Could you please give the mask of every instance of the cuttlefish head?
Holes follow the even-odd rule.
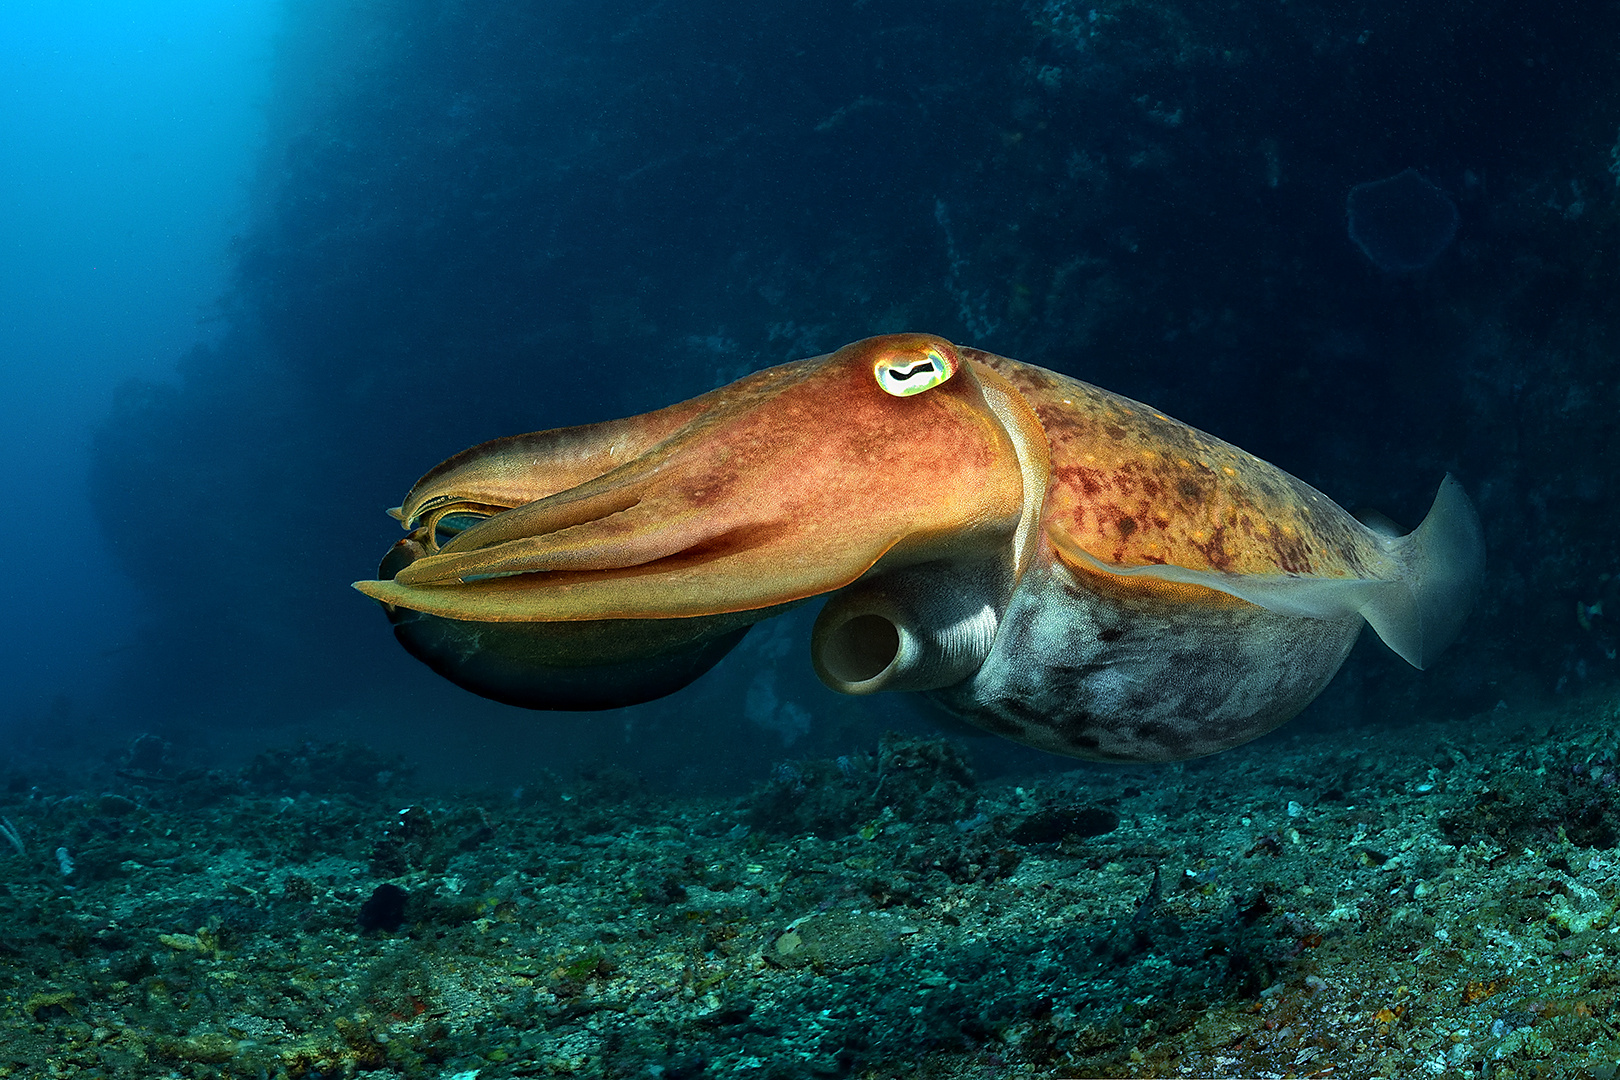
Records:
[[[989,367],[964,360],[952,343],[930,335],[908,334],[866,339],[827,355],[768,369],[691,401],[630,419],[496,440],[455,456],[423,477],[394,512],[408,532],[383,561],[378,578],[355,586],[384,604],[405,647],[450,679],[487,696],[536,708],[600,708],[646,700],[679,689],[713,664],[757,621],[808,598],[843,589],[861,578],[938,565],[945,574],[988,563],[1015,577],[1030,549],[1046,481],[1045,439],[1023,398]]]

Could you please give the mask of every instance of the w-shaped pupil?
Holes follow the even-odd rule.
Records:
[[[891,369],[890,375],[898,381],[904,381],[918,374],[926,372],[932,372],[936,370],[932,361],[923,361],[906,370]]]

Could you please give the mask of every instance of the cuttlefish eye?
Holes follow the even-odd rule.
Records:
[[[874,362],[874,374],[879,385],[886,393],[898,397],[912,396],[942,384],[956,373],[957,359],[930,345],[919,354],[885,355]]]

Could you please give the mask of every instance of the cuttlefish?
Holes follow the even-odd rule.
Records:
[[[847,694],[915,690],[980,728],[1050,752],[1106,762],[1170,761],[1211,754],[1259,736],[1299,713],[1333,678],[1365,623],[1414,667],[1424,668],[1458,635],[1484,570],[1480,523],[1460,484],[1448,474],[1422,524],[1404,535],[1386,523],[1364,524],[1309,485],[1244,451],[1137,402],[1058,373],[921,333],[866,338],[833,353],[765,369],[689,401],[626,419],[496,439],[453,456],[423,476],[392,513],[408,531],[358,589],[382,603],[404,648],[442,675],[483,696],[535,709],[594,709],[634,704],[678,691],[714,665],[757,622],[817,596],[828,597],[811,634],[812,665],[829,688]]]

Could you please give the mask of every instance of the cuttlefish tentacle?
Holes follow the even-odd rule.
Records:
[[[916,689],[981,727],[1051,751],[1106,760],[1169,760],[1213,752],[1254,737],[1297,713],[1331,680],[1365,621],[1414,666],[1426,666],[1459,631],[1483,570],[1480,526],[1459,484],[1448,476],[1424,524],[1405,537],[1364,526],[1315,489],[1247,453],[1142,405],[1065,376],[919,333],[867,339],[828,355],[771,368],[677,406],[625,420],[504,439],[462,453],[425,475],[395,512],[409,531],[361,590],[383,602],[405,647],[451,679],[487,696],[539,708],[602,708],[671,693],[707,669],[755,622],[817,595],[831,595],[812,632],[812,660],[826,684],[845,693]]]

